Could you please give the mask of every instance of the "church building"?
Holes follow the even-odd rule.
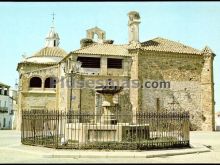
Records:
[[[206,46],[203,50],[199,50],[175,41],[159,37],[144,41],[139,41],[139,27],[141,22],[139,13],[135,11],[128,12],[128,42],[123,44],[114,44],[114,40],[108,39],[105,31],[97,27],[92,28],[87,30],[86,37],[80,40],[81,48],[68,52],[59,47],[60,39],[53,25],[45,41],[45,46],[33,55],[24,59],[18,63],[17,68],[19,75],[17,129],[20,129],[21,123],[21,116],[22,110],[46,110],[69,111],[75,111],[83,113],[92,112],[98,114],[102,113],[102,106],[105,104],[116,108],[119,113],[125,112],[135,115],[136,112],[142,112],[150,111],[154,112],[171,111],[188,111],[190,114],[190,130],[196,130],[213,131],[215,126],[214,115],[214,105],[213,60],[215,55],[210,48]],[[113,92],[105,93],[106,88],[114,88]]]

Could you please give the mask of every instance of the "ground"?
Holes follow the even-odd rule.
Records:
[[[2,130],[0,132],[0,163],[220,163],[220,141],[219,143],[220,136],[220,132],[190,132],[191,144],[200,144],[205,145],[211,148],[211,152],[198,153],[192,154],[179,155],[162,157],[148,158],[95,158],[89,157],[91,158],[67,158],[61,157],[63,158],[53,158],[46,156],[50,153],[54,152],[54,149],[45,148],[43,147],[28,146],[20,144],[20,132],[16,131]],[[152,151],[147,151],[150,152]]]

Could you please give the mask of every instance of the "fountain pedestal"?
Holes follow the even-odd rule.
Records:
[[[100,123],[103,124],[111,125],[112,124],[116,124],[117,122],[115,114],[116,113],[115,111],[117,110],[115,105],[112,105],[112,103],[106,100],[104,102],[103,100],[102,107],[102,111]]]
[[[82,144],[89,142],[93,142],[95,141],[101,142],[118,141],[116,142],[126,141],[133,138],[135,133],[138,137],[137,138],[145,139],[149,138],[149,125],[145,124],[133,125],[129,123],[120,123],[120,121],[117,121],[116,117],[117,109],[117,104],[113,100],[114,95],[119,92],[122,88],[120,87],[113,88],[111,87],[105,87],[100,90],[97,90],[97,92],[101,93],[104,99],[102,103],[102,110],[101,114],[100,121],[95,123],[68,123],[66,126],[66,133],[67,131],[69,136],[70,134],[72,139],[73,140],[77,141]],[[66,137],[67,139],[70,137]]]

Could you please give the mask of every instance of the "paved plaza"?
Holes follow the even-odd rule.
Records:
[[[160,150],[146,151],[137,152],[135,151],[116,151],[112,152],[102,151],[95,151],[63,150],[59,150],[48,148],[32,146],[22,145],[20,142],[20,132],[16,131],[8,130],[0,130],[0,163],[219,163],[220,161],[220,132],[190,132],[191,144],[196,148],[188,149]]]

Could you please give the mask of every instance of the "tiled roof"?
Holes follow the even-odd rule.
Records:
[[[128,54],[127,45],[122,45],[106,44],[101,44],[95,43],[77,50],[72,52],[72,53],[77,54],[82,54],[99,55],[114,55],[125,56],[129,56]]]
[[[141,43],[141,49],[146,50],[154,51],[167,52],[181,53],[192,54],[201,54],[201,51],[196,49],[189,46],[187,46],[178,42],[173,41],[166,39],[158,37],[159,38],[157,38],[147,41]]]
[[[67,54],[64,50],[58,47],[46,47],[42,49],[33,55],[34,56],[52,56],[61,57],[65,57]]]
[[[166,52],[180,53],[187,54],[194,54],[201,55],[202,53],[203,52],[199,50],[185,45],[181,43],[158,37],[154,39],[146,41],[141,43],[140,49],[145,50],[153,51]],[[95,43],[77,50],[72,52],[72,53],[77,54],[81,54],[100,55],[112,55],[125,56],[129,56],[128,51],[129,45],[125,44],[123,45],[105,44],[101,44]]]
[[[1,82],[0,81],[0,86],[10,87],[10,86]]]

